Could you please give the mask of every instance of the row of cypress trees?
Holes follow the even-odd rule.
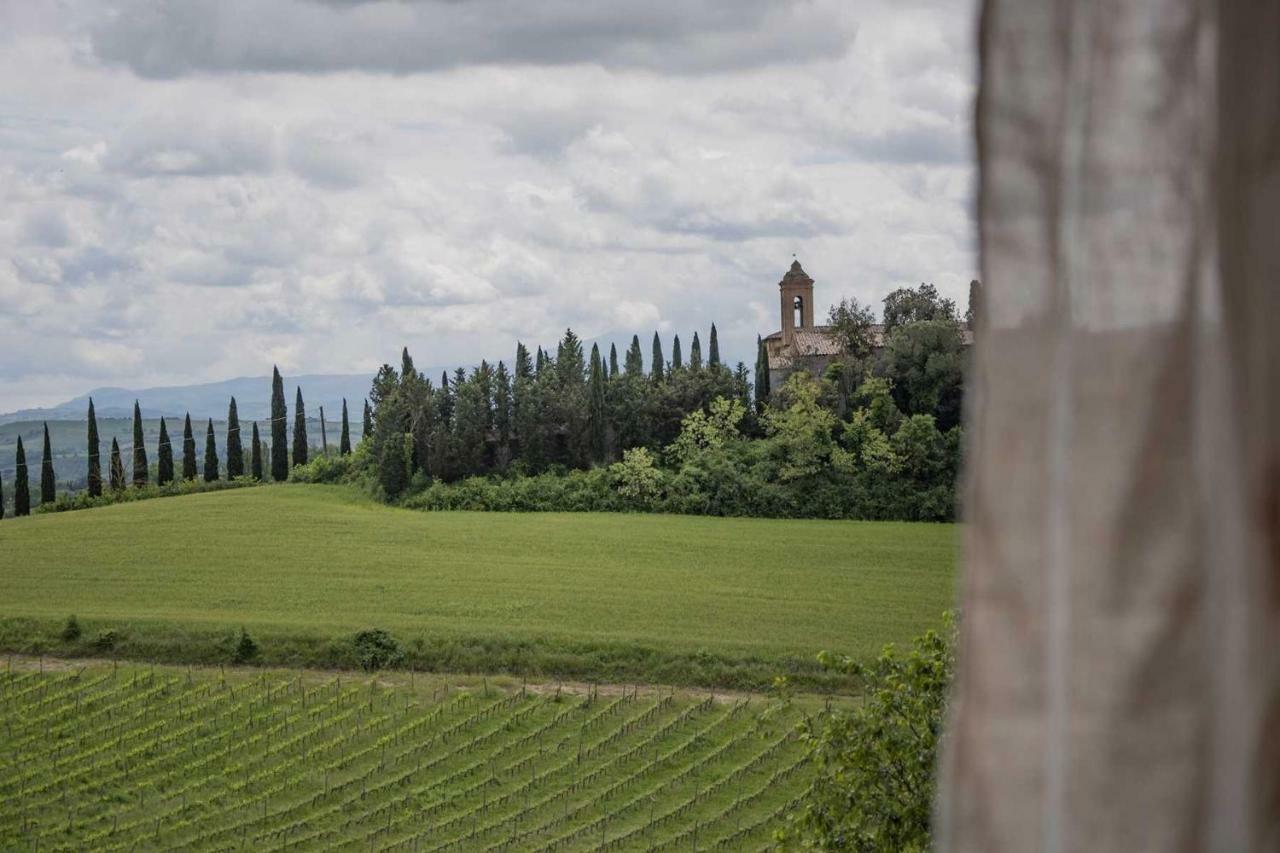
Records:
[[[131,450],[131,474],[127,474],[121,449],[116,438],[112,439],[105,485],[113,492],[122,491],[128,485],[143,487],[149,484],[150,472],[139,402],[135,401],[133,416],[133,440]],[[288,415],[284,400],[283,381],[278,369],[273,368],[271,416],[271,441],[266,450],[270,455],[270,479],[277,481],[288,480],[290,457],[286,434]],[[197,446],[190,416],[188,412],[183,421],[181,478],[190,481],[202,477],[205,482],[218,481],[221,477],[213,420],[209,418],[206,431],[203,466],[198,465]],[[229,404],[225,445],[227,480],[245,476],[245,455],[236,400],[232,397]],[[104,489],[100,440],[94,404],[91,398],[88,405],[87,447],[88,453],[87,492],[92,497],[102,496]],[[19,435],[15,451],[14,516],[30,515],[31,507],[25,448]],[[161,417],[157,447],[156,485],[167,485],[176,479],[175,458],[165,419]],[[292,452],[292,465],[303,465],[308,462],[309,452],[304,401],[299,387],[295,401]],[[52,503],[56,498],[56,485],[49,431],[45,422],[40,497],[41,503]],[[256,420],[251,429],[248,475],[257,481],[265,479],[263,443]],[[339,453],[344,456],[351,452],[347,402],[343,399]],[[366,434],[370,431],[371,414],[366,400],[364,413]],[[3,480],[0,480],[0,519],[4,518]]]

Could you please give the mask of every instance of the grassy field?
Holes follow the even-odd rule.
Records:
[[[261,644],[265,662],[292,665],[351,665],[348,639],[355,630],[374,626],[388,629],[403,641],[412,666],[449,671],[509,671],[567,678],[759,687],[781,672],[817,685],[813,655],[822,649],[866,656],[938,624],[953,600],[955,527],[942,525],[582,514],[418,513],[379,506],[340,489],[317,486],[273,486],[144,502],[0,522],[0,646],[13,650],[90,653],[99,631],[115,631],[114,655],[155,660],[210,662],[227,659],[231,632],[243,625]],[[86,634],[68,649],[56,636],[70,613],[78,615]]]
[[[99,664],[75,672],[0,671],[0,849],[128,851],[142,849],[227,850],[324,849],[441,850],[764,849],[808,785],[814,772],[794,731],[799,709],[755,700],[726,701],[662,691],[586,695],[417,680],[413,685],[301,673],[196,672]]]

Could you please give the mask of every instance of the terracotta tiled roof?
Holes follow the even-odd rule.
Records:
[[[770,367],[781,369],[789,369],[796,366],[797,360],[812,357],[827,357],[840,354],[843,350],[840,340],[833,333],[833,326],[819,326],[806,329],[795,329],[792,345],[784,349],[781,344],[782,331],[774,332],[763,339],[770,344]],[[880,324],[872,324],[869,329],[872,346],[877,348],[885,346],[884,327]],[[972,344],[974,339],[972,331],[966,327],[961,327],[962,343],[967,346]]]

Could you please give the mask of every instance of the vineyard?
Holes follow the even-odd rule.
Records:
[[[760,698],[727,699],[642,689],[569,691],[440,683],[390,684],[344,675],[199,671],[100,665],[54,672],[11,668],[0,673],[0,848],[38,850],[235,849],[530,850],[758,850],[773,847],[773,833],[806,789],[812,774],[794,730],[798,711]]]

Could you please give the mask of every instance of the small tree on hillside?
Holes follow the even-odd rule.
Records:
[[[308,443],[306,429],[306,420],[304,403],[300,387],[296,390],[292,456],[293,466],[308,464]]]
[[[219,480],[219,462],[217,454],[215,436],[212,419],[209,418],[206,437],[204,465],[204,482],[213,482]]]
[[[168,434],[165,418],[161,417],[159,433],[157,483],[162,486],[171,483],[174,479],[174,460],[171,441]]]
[[[196,446],[189,412],[185,414],[183,437],[183,479],[189,481],[195,480],[197,476],[197,457]]]
[[[651,378],[656,382],[660,382],[664,381],[665,375],[665,360],[660,337],[655,330],[652,341],[652,345]]]
[[[713,368],[720,366],[721,362],[718,341],[718,334],[715,324],[713,323],[710,330],[709,346],[708,365]]]
[[[145,441],[139,402],[135,400],[133,419],[133,440],[132,457],[133,463],[132,482],[135,487],[145,486],[149,480],[148,463],[145,447]]]
[[[244,458],[236,400],[232,396],[229,405],[226,444],[226,466],[228,479],[233,479],[244,475]]]
[[[30,503],[29,480],[26,458],[21,436],[19,435],[17,439],[15,458],[15,483],[14,512],[15,518],[30,515]]]
[[[701,345],[698,334],[695,330],[690,350],[690,361],[689,366],[692,371],[697,371],[701,370],[703,365]]]
[[[349,455],[352,449],[351,444],[349,426],[347,401],[344,397],[342,401],[341,422],[341,428],[339,446],[339,454],[342,456]]]
[[[115,493],[121,492],[125,487],[125,471],[121,453],[117,439],[113,436],[110,459],[109,483],[111,490]]]
[[[90,497],[99,497],[102,493],[102,474],[100,458],[100,443],[95,411],[93,400],[90,398],[88,406],[88,432],[87,439],[88,461],[87,490]]]
[[[43,446],[41,484],[41,504],[52,503],[56,500],[56,484],[51,447],[49,430],[46,422],[43,426]]]
[[[251,454],[251,465],[250,476],[256,481],[261,481],[263,478],[263,458],[261,442],[257,422],[252,423]]]
[[[282,378],[277,368],[273,368],[273,378],[271,404],[270,444],[271,458],[271,480],[284,483],[288,477],[289,467],[287,437],[287,411]]]
[[[671,368],[673,372],[681,370],[684,368],[682,349],[679,335],[675,334],[673,339],[672,350]]]

